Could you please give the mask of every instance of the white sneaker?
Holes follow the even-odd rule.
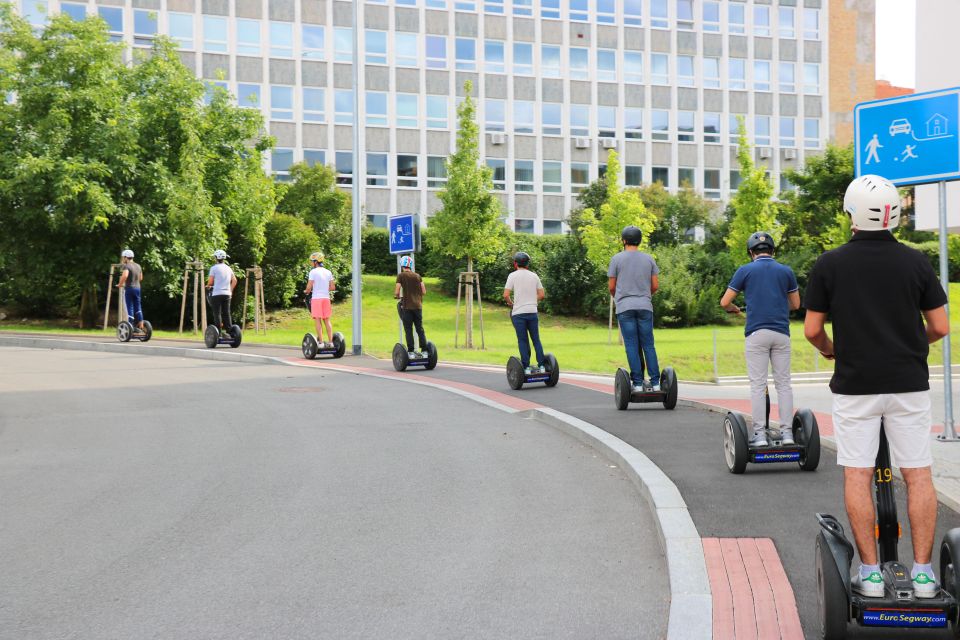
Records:
[[[939,592],[939,587],[933,575],[929,576],[925,573],[918,573],[912,580],[914,591],[917,598],[933,598],[937,596]]]
[[[634,393],[642,393],[646,390],[644,385],[642,384],[639,385],[635,384],[632,387],[633,394]]]
[[[410,351],[409,350],[408,355],[410,359],[414,359],[418,356],[417,355],[415,351]]]
[[[749,445],[755,447],[767,446],[768,442],[764,428],[759,430],[755,430],[751,439],[750,440]]]
[[[866,597],[880,598],[884,596],[884,582],[880,572],[873,572],[866,578],[862,577],[858,570],[851,579],[851,584],[852,590]]]
[[[532,375],[533,371],[531,367],[525,367],[524,371],[525,375]]]
[[[793,431],[792,427],[781,427],[781,443],[785,445],[794,445],[795,441],[793,435]]]
[[[661,387],[660,384],[653,384],[655,385],[651,385],[651,391],[655,392],[659,392],[661,391]]]

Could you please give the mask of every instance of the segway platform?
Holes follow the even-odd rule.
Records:
[[[421,366],[426,370],[432,370],[437,366],[438,354],[435,345],[428,340],[426,344],[426,349],[419,351],[415,351],[415,357],[411,357],[403,344],[396,343],[392,353],[392,362],[396,371],[405,371],[408,367]]]
[[[661,389],[657,391],[650,390],[634,391],[630,374],[625,368],[618,368],[615,377],[614,399],[618,410],[626,410],[630,403],[662,403],[664,408],[670,410],[674,409],[677,403],[678,395],[678,386],[675,371],[671,367],[667,367],[662,370],[660,383]]]
[[[792,462],[797,463],[802,471],[813,471],[818,467],[820,456],[820,443],[819,430],[816,418],[809,409],[798,409],[794,415],[792,423],[795,444],[783,444],[781,431],[767,425],[766,430],[768,446],[752,446],[746,419],[740,413],[728,412],[723,420],[725,458],[728,468],[732,473],[739,474],[744,472],[748,463],[758,464]]]
[[[130,320],[126,320],[119,323],[117,329],[117,337],[120,342],[128,342],[135,337],[142,342],[146,342],[150,340],[152,336],[152,324],[148,321],[144,320],[144,327],[142,331]]]
[[[508,359],[506,370],[508,383],[511,389],[518,390],[526,384],[542,382],[548,387],[554,387],[558,383],[560,372],[558,362],[553,353],[547,353],[544,357],[545,370],[527,374],[519,358],[512,356]]]
[[[314,335],[310,333],[304,335],[301,346],[304,357],[308,359],[315,359],[318,355],[329,356],[335,359],[341,358],[345,352],[345,340],[343,336],[340,332],[333,333],[333,347],[328,347],[324,346],[322,347]]]
[[[232,348],[238,348],[242,342],[242,331],[239,325],[233,324],[228,331],[222,333],[216,325],[208,325],[204,333],[204,343],[207,348],[215,348],[219,345],[228,345]]]

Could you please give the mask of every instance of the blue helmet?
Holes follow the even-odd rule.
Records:
[[[400,257],[400,268],[411,268],[412,270],[413,264],[413,257],[407,255]]]

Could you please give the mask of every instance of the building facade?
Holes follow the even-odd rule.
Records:
[[[821,152],[831,131],[830,35],[835,31],[830,0],[368,0],[361,5],[359,105],[353,105],[352,3],[338,0],[20,0],[22,12],[37,24],[58,10],[78,18],[98,14],[108,23],[112,37],[133,47],[148,46],[159,32],[179,41],[183,63],[208,82],[226,87],[243,106],[262,110],[276,143],[268,168],[282,178],[293,161],[322,162],[336,167],[340,184],[351,185],[354,110],[360,114],[362,205],[369,221],[380,226],[393,213],[418,213],[427,218],[440,207],[435,193],[445,182],[444,160],[455,147],[457,101],[467,80],[473,81],[484,161],[491,166],[508,224],[520,232],[561,233],[579,190],[604,172],[608,150],[619,151],[627,186],[660,181],[673,192],[686,182],[712,200],[727,201],[739,182],[736,160],[737,118],[743,118],[759,164],[766,166],[776,189],[789,188],[782,171],[801,166],[805,156]]]

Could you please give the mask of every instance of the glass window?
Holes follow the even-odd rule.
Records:
[[[642,186],[642,165],[625,165],[625,186]]]
[[[446,158],[439,156],[427,156],[427,176],[428,180],[427,184],[428,188],[442,188],[446,185],[447,173]]]
[[[755,122],[754,141],[757,146],[769,146],[771,143],[770,120],[770,116],[759,116],[755,116]]]
[[[271,153],[271,170],[274,172],[288,172],[293,162],[293,149],[274,148]]]
[[[678,140],[682,142],[692,142],[695,138],[695,112],[683,110],[678,112],[677,116],[678,126]]]
[[[820,144],[819,127],[819,120],[815,118],[806,118],[804,121],[804,144],[805,148],[819,148]]]
[[[543,226],[543,235],[558,235],[563,234],[562,221],[558,220],[545,220],[542,222]]]
[[[753,87],[755,91],[770,91],[770,61],[762,60],[754,60],[754,70]]]
[[[651,179],[653,183],[660,182],[664,188],[669,188],[669,167],[652,167],[652,172]]]
[[[779,124],[779,142],[781,147],[796,147],[796,133],[795,120],[791,117],[781,117]]]
[[[237,50],[238,54],[249,55],[260,55],[261,51],[261,23],[257,20],[238,19],[236,22],[237,36]]]
[[[83,21],[86,17],[86,5],[66,2],[61,2],[60,7],[61,13],[66,14],[76,21]]]
[[[394,32],[395,61],[397,66],[406,67],[416,67],[418,64],[418,35],[414,33],[410,33]]]
[[[304,161],[308,166],[325,165],[325,150],[311,149],[304,149]]]
[[[447,0],[426,0],[426,5],[428,8],[432,8],[447,9]]]
[[[720,200],[720,169],[703,169],[703,186],[705,198],[713,200]]]
[[[369,64],[386,64],[387,60],[387,34],[385,31],[365,30],[365,46],[366,62]]]
[[[505,190],[506,174],[506,169],[505,160],[501,159],[489,158],[486,161],[486,165],[491,169],[493,185],[494,190],[502,191]]]
[[[270,55],[274,57],[293,57],[293,24],[285,22],[276,22],[270,21]]]
[[[398,93],[396,96],[396,126],[401,127],[411,127],[415,128],[419,126],[418,115],[418,102],[419,96],[416,94],[404,94]]]
[[[335,90],[334,94],[335,106],[335,123],[342,124],[353,124],[354,101],[352,90]]]
[[[541,106],[542,128],[543,135],[562,135],[562,105],[558,103],[543,102]]]
[[[820,24],[820,10],[813,8],[804,8],[804,39],[813,40],[819,40]]]
[[[720,143],[720,138],[721,114],[714,112],[705,112],[703,115],[703,141],[706,143]]]
[[[471,38],[456,38],[455,43],[456,69],[472,71],[476,69],[476,40]]]
[[[157,14],[153,11],[142,9],[134,9],[134,45],[150,46],[157,33]]]
[[[513,102],[513,129],[515,133],[533,133],[534,129],[534,119],[535,103],[531,101],[520,101],[518,100]]]
[[[653,110],[651,114],[652,126],[652,140],[670,140],[670,135],[669,117],[670,112],[666,110]]]
[[[676,9],[677,7],[677,28],[683,30],[692,30],[694,26],[693,4],[693,0],[677,0]]]
[[[397,187],[418,187],[418,156],[414,155],[397,155]]]
[[[513,69],[515,74],[532,74],[533,70],[533,45],[529,43],[523,43],[515,42],[513,48]]]
[[[209,105],[212,103],[214,97],[220,88],[225,92],[229,93],[227,82],[219,81],[204,81],[205,88],[204,99],[204,104]]]
[[[680,167],[678,170],[678,184],[682,187],[688,187],[692,188],[695,187],[695,169]]]
[[[670,84],[669,67],[669,57],[667,54],[653,53],[651,56],[651,71],[653,84],[666,85]]]
[[[577,136],[585,136],[589,135],[589,107],[585,105],[578,105],[574,104],[570,106],[570,135]]]
[[[514,232],[521,233],[534,234],[534,220],[530,219],[515,219],[514,224]]]
[[[352,184],[353,166],[353,154],[349,151],[335,151],[335,167],[337,175],[337,184],[344,185],[348,185]]]
[[[520,16],[532,16],[532,12],[533,0],[513,0],[513,14]]]
[[[628,25],[642,25],[642,0],[624,0],[624,23]]]
[[[642,83],[643,54],[640,52],[624,51],[624,81],[630,83]]]
[[[476,11],[476,3],[471,0],[456,0],[455,5],[455,9],[461,11]]]
[[[625,123],[624,121],[625,133],[625,137],[629,139],[642,139],[643,112],[643,108],[626,108],[624,111]]]
[[[46,24],[48,13],[48,2],[45,0],[24,0],[23,7],[23,17],[27,19],[31,25],[38,26],[42,26]]]
[[[426,62],[428,68],[444,69],[447,67],[446,56],[446,38],[443,36],[434,36],[428,35],[426,38]]]
[[[554,161],[543,161],[543,169],[542,190],[546,193],[560,193],[562,190],[562,163]]]
[[[271,85],[271,101],[270,106],[272,119],[289,120],[293,120],[293,87]]]
[[[754,23],[753,34],[759,36],[769,36],[771,32],[770,29],[770,7],[763,5],[755,5],[753,14],[754,18]]]
[[[496,41],[486,40],[484,50],[484,61],[485,59],[484,71],[488,73],[504,73],[505,69],[504,42],[500,41]]]
[[[505,102],[502,100],[486,99],[484,112],[485,116],[485,130],[490,131],[505,131]]]
[[[542,77],[559,78],[561,74],[562,65],[561,60],[561,51],[559,46],[543,45],[541,49],[541,66],[540,68]]]
[[[303,87],[303,120],[309,122],[325,122],[325,90],[321,88]]]
[[[789,191],[793,191],[797,188],[789,180],[785,172],[780,174],[779,178],[780,188],[781,193]]]
[[[589,184],[589,164],[585,163],[571,163],[570,168],[570,176],[571,188],[573,193],[579,193],[583,188]]]
[[[819,63],[804,63],[804,94],[819,94],[820,90],[819,81]]]
[[[571,79],[585,80],[589,78],[589,50],[585,48],[575,47],[569,48],[570,64],[570,75]]]
[[[668,4],[667,0],[651,0],[651,26],[654,28],[669,28],[668,11]]]
[[[366,124],[370,125],[387,126],[387,93],[383,92],[367,91],[365,108],[366,118]]]
[[[694,60],[692,56],[681,55],[677,57],[677,80],[679,86],[695,86],[694,73]]]
[[[257,84],[252,84],[240,83],[238,86],[238,105],[241,107],[254,108],[258,109],[261,105],[261,85]]]
[[[741,34],[745,33],[745,9],[743,4],[731,2],[728,5],[728,29],[730,34]]]
[[[514,183],[514,191],[533,191],[534,179],[534,160],[515,160]]]
[[[602,49],[597,50],[597,79],[601,81],[616,82],[616,50]]]
[[[123,26],[123,9],[116,7],[107,7],[101,6],[97,8],[99,17],[107,23],[111,41],[117,42],[122,40]],[[37,2],[30,0],[28,6],[36,9],[32,12],[24,7],[31,24],[43,24],[46,16],[47,2]],[[226,51],[226,20],[221,18],[223,26],[222,36],[222,49],[204,48],[209,51]],[[218,46],[221,41],[216,39]],[[206,30],[206,17],[205,19],[205,32]]]
[[[616,3],[615,0],[596,0],[596,19],[598,23],[605,24],[615,24]]]
[[[702,59],[703,86],[706,88],[720,88],[720,62],[719,58],[706,57]]]
[[[730,144],[739,144],[739,118],[744,116],[737,114],[730,114],[728,118],[729,129],[728,140]]]
[[[795,11],[794,7],[779,7],[778,12],[778,29],[779,37],[792,39],[795,38]]]
[[[192,14],[180,13],[174,13],[172,12],[168,14],[168,25],[169,35],[179,44],[180,48],[188,50],[194,49],[194,22]]]
[[[779,88],[781,92],[793,93],[796,89],[795,76],[795,63],[791,62],[779,62],[778,72]]]
[[[351,62],[353,57],[353,37],[351,28],[338,28],[334,28],[334,59],[338,62]]]
[[[597,106],[598,136],[611,138],[616,137],[616,118],[617,108],[609,106]]]
[[[302,57],[306,59],[325,59],[325,30],[324,26],[304,24],[302,27]]]
[[[448,116],[448,101],[447,96],[426,95],[427,121],[427,128],[446,129]]]
[[[388,221],[388,214],[367,214],[366,219],[370,226],[377,228],[386,228]]]
[[[504,0],[485,0],[484,5],[484,9],[485,13],[500,14],[504,14]]]
[[[739,187],[741,183],[742,179],[739,170],[730,170],[730,188],[731,192],[735,192]]]
[[[702,7],[703,31],[708,32],[720,32],[720,3],[716,1],[705,0]]]
[[[729,89],[746,89],[745,60],[740,58],[728,58],[728,67]]]
[[[387,154],[379,153],[366,153],[366,184],[372,186],[387,186]]]
[[[560,0],[541,0],[540,4],[541,8],[541,17],[545,18],[560,19]]]
[[[588,21],[588,12],[587,0],[568,0],[569,10],[569,19],[575,21]]]

